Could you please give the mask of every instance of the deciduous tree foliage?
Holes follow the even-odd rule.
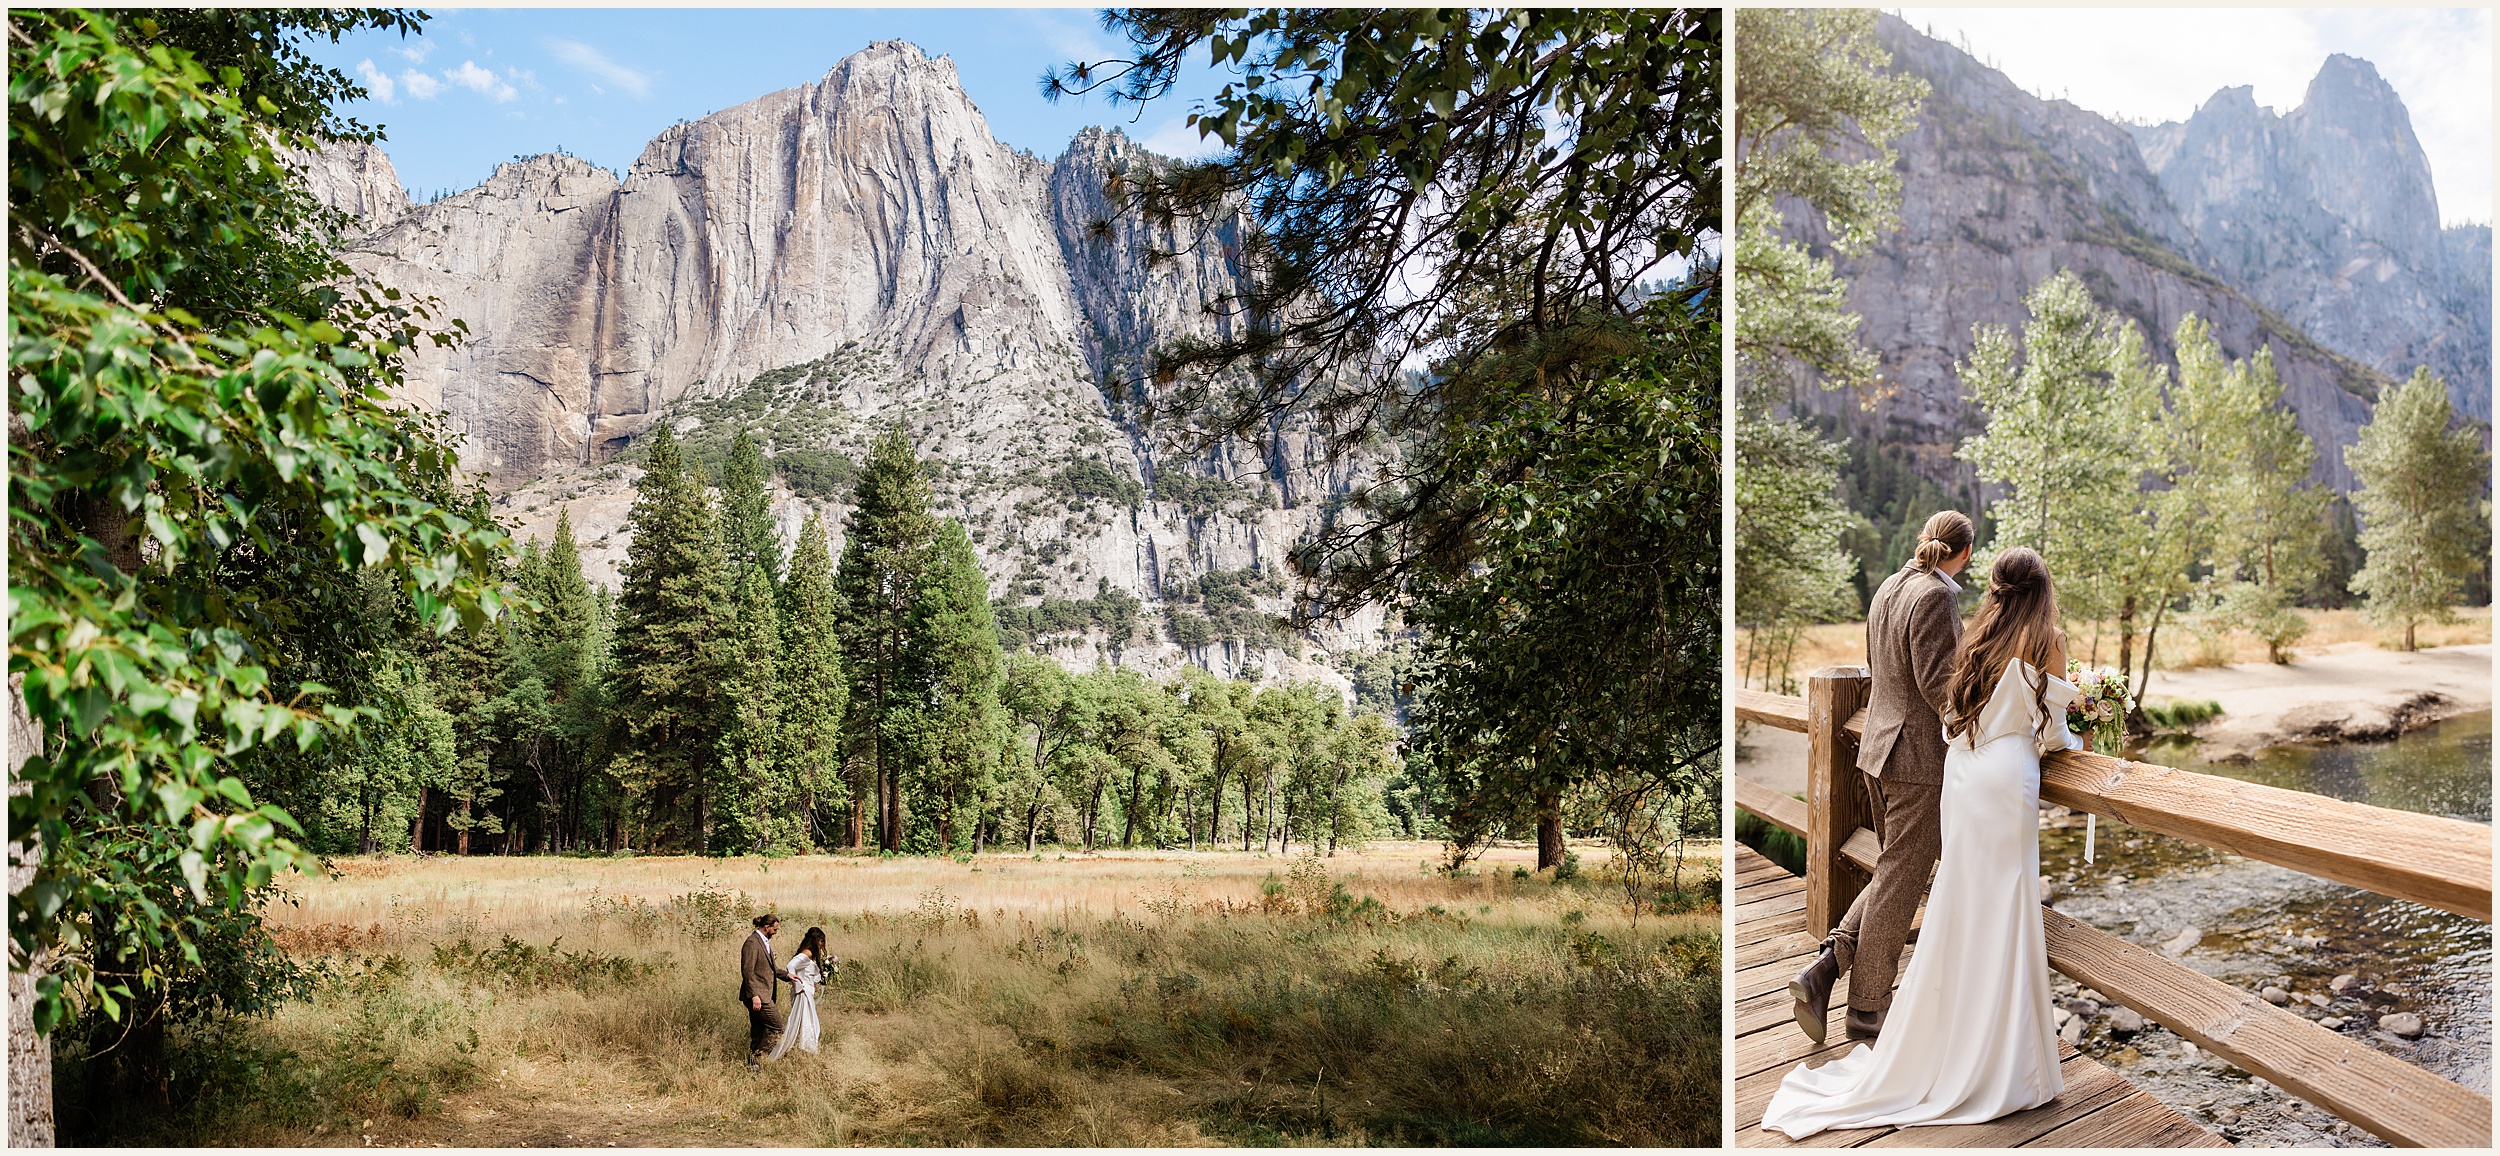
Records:
[[[501,610],[493,572],[506,538],[457,508],[453,458],[436,423],[384,404],[404,350],[427,335],[415,303],[351,290],[327,245],[339,218],[318,209],[290,175],[281,153],[362,130],[331,117],[327,101],[356,91],[346,77],[308,63],[293,42],[361,27],[412,28],[418,18],[385,11],[128,14],[62,9],[9,14],[10,670],[45,741],[13,779],[10,819],[33,880],[10,895],[12,977],[42,972],[24,997],[35,1029],[50,1033],[76,1013],[136,1023],[120,1064],[136,1072],[154,1063],[170,1007],[265,1006],[273,956],[248,912],[275,873],[301,865],[299,820],[246,787],[246,774],[263,761],[311,756],[363,716],[319,679],[340,679],[366,619],[364,574],[378,575],[429,629],[480,623]]]
[[[1657,332],[1647,318],[1714,309],[1720,167],[1718,10],[1119,10],[1107,22],[1136,49],[1129,59],[1075,64],[1044,78],[1048,94],[1111,87],[1115,101],[1149,101],[1168,91],[1185,59],[1199,48],[1233,80],[1189,120],[1227,150],[1209,162],[1122,174],[1112,190],[1150,223],[1243,221],[1241,299],[1217,304],[1234,322],[1217,337],[1173,342],[1133,388],[1148,417],[1185,444],[1230,437],[1263,443],[1284,422],[1321,431],[1333,455],[1366,454],[1369,478],[1347,496],[1344,511],[1292,554],[1306,587],[1296,613],[1307,620],[1386,599],[1437,631],[1476,631],[1492,621],[1468,595],[1475,569],[1544,574],[1542,561],[1502,551],[1527,548],[1504,504],[1559,456],[1621,452],[1616,467],[1638,474],[1661,447],[1607,438],[1591,415],[1608,406],[1604,380]],[[1414,713],[1480,716],[1519,742],[1572,724],[1549,698],[1450,700],[1486,689],[1452,681]],[[1586,663],[1569,682],[1616,683],[1598,696],[1609,708],[1639,695],[1621,689],[1666,664],[1652,652],[1604,666],[1613,641],[1549,637],[1551,663]],[[1468,785],[1528,799],[1558,825],[1560,798],[1536,785],[1586,771],[1503,760],[1473,762]],[[1287,776],[1287,810],[1305,806],[1307,780]],[[1682,506],[1717,489],[1715,473],[1670,502]],[[1542,435],[1558,430],[1597,439],[1555,450]],[[1682,528],[1714,558],[1710,523]],[[1638,571],[1661,559],[1647,554],[1622,563]],[[1716,383],[1715,359],[1695,379]]]
[[[1738,72],[1733,91],[1735,215],[1733,326],[1738,388],[1735,454],[1737,624],[1749,630],[1744,674],[1790,690],[1788,656],[1803,625],[1853,612],[1844,590],[1860,563],[1842,548],[1854,520],[1837,493],[1843,451],[1785,412],[1800,386],[1857,389],[1873,384],[1877,361],[1857,340],[1858,316],[1845,307],[1846,286],[1828,261],[1781,237],[1783,204],[1791,204],[1823,222],[1837,251],[1853,252],[1893,225],[1900,193],[1892,143],[1912,126],[1928,87],[1918,77],[1886,73],[1890,59],[1874,39],[1875,11],[1744,9],[1737,12]]]
[[[2352,501],[2361,521],[2360,540],[2368,560],[2351,581],[2351,590],[2366,597],[2368,614],[2385,629],[2402,629],[2406,650],[2414,650],[2419,623],[2448,621],[2468,575],[2489,561],[2488,507],[2476,508],[2489,480],[2489,459],[2471,428],[2451,428],[2453,415],[2445,384],[2425,368],[2418,368],[2407,381],[2383,393],[2372,415],[2345,456],[2358,484]]]

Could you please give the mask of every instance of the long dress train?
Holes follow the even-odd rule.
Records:
[[[815,996],[822,979],[822,970],[810,954],[802,952],[793,956],[788,966],[794,992],[792,1005],[783,1034],[768,1058],[776,1060],[782,1057],[794,1043],[803,1051],[814,1053],[819,1051],[820,1033]]]
[[[2045,1103],[2062,1092],[2039,901],[2037,809],[2040,753],[2083,746],[2064,726],[2065,707],[2078,693],[2073,685],[2017,659],[2008,663],[1973,729],[1948,744],[1940,809],[1942,849],[1922,931],[1878,1040],[1814,1070],[1802,1065],[1788,1073],[1760,1125],[1800,1140],[1827,1129],[1979,1123]],[[2045,713],[2034,699],[2045,677]]]

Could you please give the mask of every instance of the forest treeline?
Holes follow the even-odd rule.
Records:
[[[620,592],[588,584],[567,514],[546,544],[527,542],[508,570],[515,611],[474,630],[410,634],[378,664],[375,703],[386,725],[367,729],[349,755],[288,792],[316,851],[797,853],[835,848],[954,854],[1005,845],[1323,847],[1433,829],[1421,790],[1406,778],[1390,721],[1315,683],[1261,687],[1194,669],[1161,682],[1112,666],[1074,674],[1047,657],[1005,651],[972,543],[960,524],[929,513],[926,472],[899,431],[881,438],[859,476],[838,562],[814,513],[785,551],[768,506],[766,460],[741,432],[713,483],[664,423],[647,445]]]

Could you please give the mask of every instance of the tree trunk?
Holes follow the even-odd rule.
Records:
[[[850,806],[848,818],[848,846],[853,850],[864,850],[866,843],[866,830],[865,817],[868,804],[865,768],[854,766],[848,776],[850,788]]]
[[[12,950],[7,985],[9,1010],[7,1062],[8,1115],[5,1142],[11,1147],[51,1147],[56,1144],[50,1039],[35,1032],[31,1013],[35,986],[45,971],[41,954],[19,961]],[[31,791],[31,785],[16,776],[24,762],[42,749],[44,734],[32,719],[22,691],[22,674],[9,678],[10,715],[7,747],[10,776],[7,792],[12,796]],[[8,844],[7,882],[10,895],[22,894],[31,883],[39,856],[32,831]]]
[[[460,802],[459,812],[462,821],[457,826],[457,854],[466,858],[470,853],[470,846],[472,827],[470,823],[471,801],[465,799]]]
[[[2131,593],[2123,600],[2118,619],[2119,644],[2118,659],[2118,669],[2123,679],[2132,668],[2133,625],[2136,611],[2136,597]],[[2060,674],[2064,672],[2049,672]]]
[[[424,849],[423,840],[425,816],[429,804],[430,788],[421,785],[414,815],[411,826],[411,853],[421,853]]]
[[[1559,868],[1565,857],[1565,844],[1562,823],[1559,791],[1551,788],[1539,790],[1536,797],[1536,824],[1538,848],[1537,871],[1543,871],[1549,868]]]

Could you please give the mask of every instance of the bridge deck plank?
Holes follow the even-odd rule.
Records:
[[[1841,1027],[1847,980],[1834,995],[1826,1047],[1817,1048],[1794,1026],[1783,979],[1771,984],[1768,978],[1804,967],[1817,948],[1795,907],[1784,911],[1756,884],[1747,887],[1751,901],[1740,906],[1734,939],[1746,960],[1731,1048],[1731,1073],[1735,1081],[1736,1147],[1998,1147],[2031,1146],[2088,1147],[2217,1147],[2225,1142],[2089,1058],[2061,1045],[2067,1091],[2046,1105],[1980,1126],[1826,1132],[1800,1144],[1759,1128],[1762,1114],[1787,1069],[1800,1062],[1819,1063],[1848,1053]],[[1739,874],[1753,879],[1768,860],[1742,846],[1735,849]],[[1804,881],[1790,876],[1790,886],[1802,898]]]

